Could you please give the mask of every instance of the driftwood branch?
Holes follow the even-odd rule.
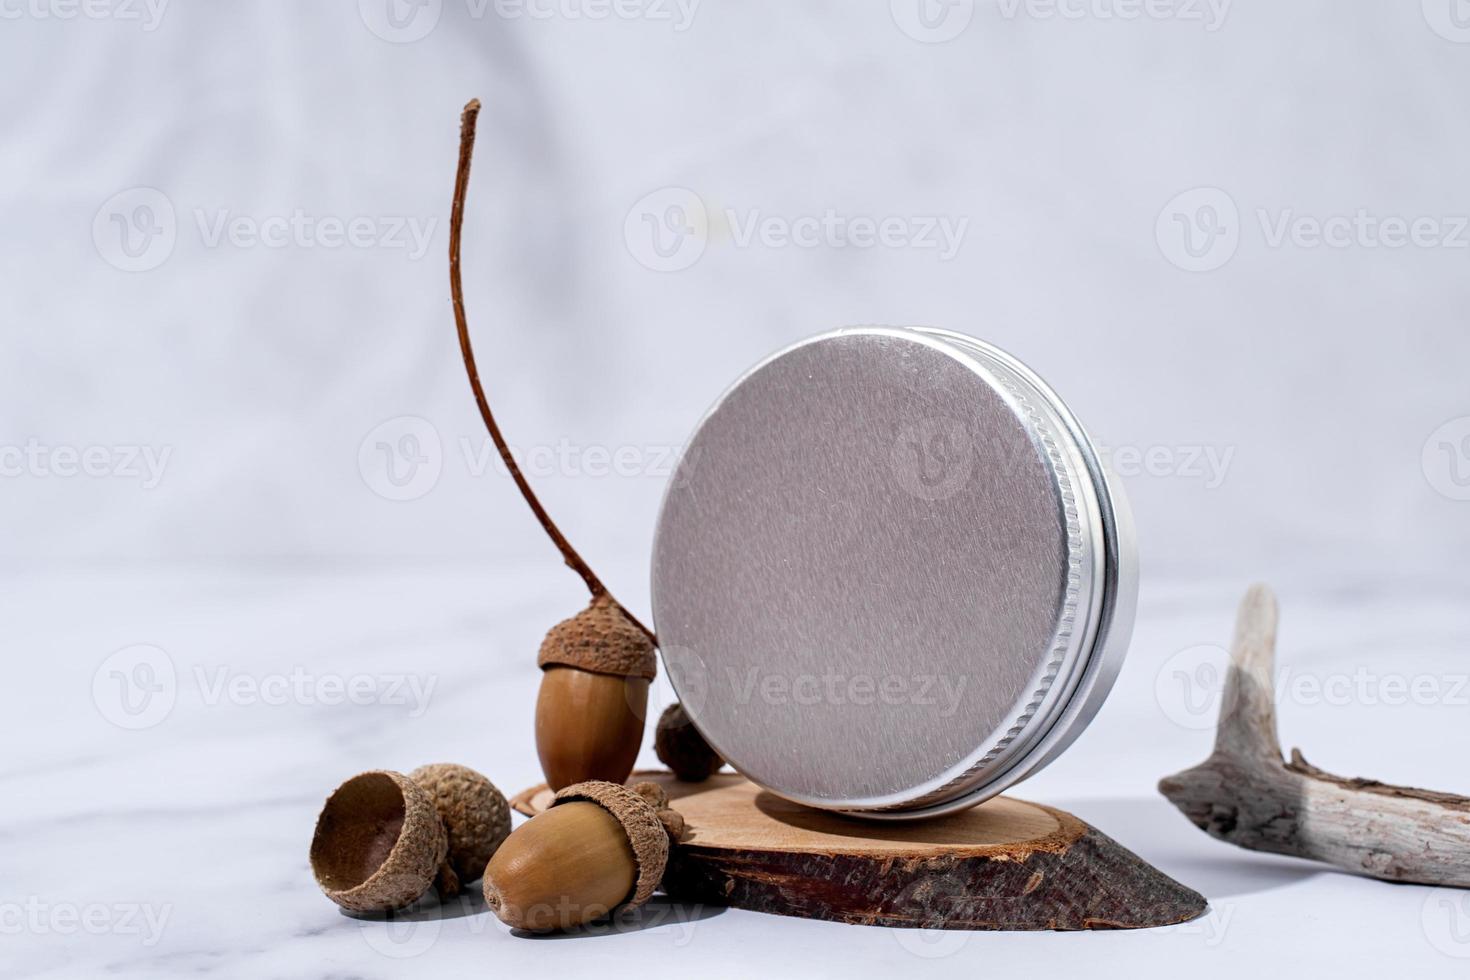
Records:
[[[1283,759],[1277,735],[1273,676],[1278,606],[1267,586],[1251,587],[1239,609],[1214,751],[1204,763],[1160,781],[1159,790],[1195,824],[1213,836],[1245,848],[1312,859],[1385,880],[1470,887],[1470,798],[1331,775],[1309,764],[1295,748],[1289,762]]]

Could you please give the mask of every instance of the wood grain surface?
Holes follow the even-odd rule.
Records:
[[[686,836],[673,850],[663,884],[670,897],[785,915],[862,924],[959,929],[1054,929],[1145,928],[1188,921],[1205,911],[1206,901],[1070,813],[1003,796],[961,813],[914,823],[875,822],[807,808],[775,796],[733,773],[721,773],[700,784],[681,783],[665,772],[639,772],[630,781],[660,782],[689,826]],[[550,803],[551,792],[541,785],[517,794],[511,805],[522,814],[533,815]]]

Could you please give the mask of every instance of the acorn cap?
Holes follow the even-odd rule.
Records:
[[[459,884],[467,884],[480,879],[491,856],[510,833],[511,825],[509,806],[503,794],[483,775],[462,765],[443,763],[421,766],[408,775],[429,795],[447,832],[448,844],[447,862]]]
[[[362,773],[347,780],[329,796],[318,819],[310,850],[310,861],[317,884],[329,898],[344,909],[357,912],[387,911],[411,904],[430,888],[449,848],[447,834],[429,795],[410,778],[394,771],[379,770]]]
[[[538,663],[542,669],[557,666],[568,666],[595,673],[626,677],[641,677],[650,681],[656,676],[657,666],[654,644],[647,635],[630,619],[619,604],[608,595],[595,597],[589,606],[575,616],[556,625],[548,632],[540,648]]]
[[[724,765],[724,759],[713,749],[694,725],[679,702],[666,707],[656,724],[655,743],[656,756],[682,781],[695,782],[704,781]]]
[[[595,803],[610,813],[622,824],[633,852],[638,871],[632,894],[625,902],[626,906],[635,907],[645,903],[653,894],[661,880],[668,859],[670,836],[659,816],[659,810],[666,805],[666,799],[654,800],[641,792],[608,782],[589,781],[567,787],[556,794],[550,806],[577,801]],[[652,784],[639,784],[638,791],[648,785],[662,795],[662,790]]]

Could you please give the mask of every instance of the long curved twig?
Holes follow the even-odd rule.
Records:
[[[469,334],[463,299],[460,256],[464,207],[471,167],[478,115],[481,107],[479,99],[472,99],[464,108],[461,121],[461,137],[450,223],[449,250],[451,295],[461,351],[471,387],[480,413],[501,458],[524,498],[543,528],[562,554],[566,564],[581,576],[594,598],[612,597],[601,580],[565,537],[542,505],[527,481],[504,438],[490,408],[480,380]],[[625,615],[655,643],[654,634],[623,608]]]

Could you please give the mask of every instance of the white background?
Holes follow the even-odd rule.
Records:
[[[1342,705],[1285,704],[1282,724],[1325,767],[1470,793],[1464,766],[1470,708],[1449,693],[1467,667],[1464,550],[1470,544],[1469,191],[1470,6],[1457,0],[1363,4],[1205,0],[866,0],[860,3],[381,0],[233,4],[0,0],[0,269],[0,544],[5,654],[16,682],[6,744],[0,903],[172,903],[176,917],[159,944],[25,926],[25,969],[159,972],[211,964],[230,976],[404,970],[359,941],[310,886],[302,854],[319,798],[353,770],[450,758],[482,767],[509,791],[536,779],[528,718],[538,636],[583,598],[486,450],[453,340],[445,256],[459,108],[472,95],[485,101],[464,246],[468,307],[490,396],[551,512],[632,609],[647,611],[647,548],[671,454],[722,387],[773,348],[850,323],[918,323],[967,331],[1018,354],[1058,388],[1119,463],[1137,515],[1146,577],[1135,656],[1096,731],[1022,794],[1073,807],[1241,917],[1218,944],[1207,937],[975,937],[951,956],[916,960],[887,934],[729,913],[702,921],[687,945],[658,928],[587,942],[527,944],[491,927],[421,953],[451,962],[606,960],[631,973],[646,942],[693,975],[741,973],[731,948],[778,970],[788,937],[818,975],[940,966],[965,975],[1045,956],[1102,969],[1078,942],[1108,942],[1110,956],[1214,976],[1337,944],[1364,973],[1408,959],[1453,974],[1470,954],[1470,906],[1447,954],[1420,923],[1425,893],[1300,869],[1240,853],[1197,834],[1151,792],[1154,780],[1203,756],[1209,731],[1180,728],[1164,688],[1198,645],[1224,642],[1240,588],[1254,578],[1279,584],[1297,664],[1320,675],[1435,676],[1435,703],[1395,705],[1358,689]],[[200,665],[256,680],[301,668],[343,676],[414,671],[442,682],[428,709],[206,699],[195,682]],[[173,712],[142,732],[119,729],[90,687],[110,655],[143,642],[161,647],[180,687]],[[649,230],[683,220],[693,231],[665,258]],[[935,221],[962,232],[949,251],[926,231]],[[888,222],[888,242],[863,242],[863,223]],[[836,230],[796,243],[813,216]]]

